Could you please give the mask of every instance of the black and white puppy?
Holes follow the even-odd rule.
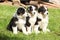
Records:
[[[8,29],[12,31],[13,31],[14,34],[17,34],[18,28],[20,31],[21,29],[23,33],[27,35],[28,33],[26,31],[26,27],[25,26],[27,13],[26,14],[26,9],[25,9],[21,7],[19,8],[18,8],[16,12],[12,18],[8,26]]]
[[[31,34],[31,31],[32,33],[34,29],[34,25],[36,21],[37,13],[38,15],[37,9],[38,7],[34,5],[30,5],[27,9],[28,10],[28,14],[27,19],[28,17],[28,22],[26,23],[29,23],[25,26],[29,27],[26,29],[28,29],[28,33]]]
[[[46,6],[40,6],[39,10],[38,8],[38,13],[37,22],[36,22],[39,26],[41,30],[42,28],[42,31],[46,33],[47,31],[50,32],[49,28],[48,30],[47,28],[48,24],[48,10]]]

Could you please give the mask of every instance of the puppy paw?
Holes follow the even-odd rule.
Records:
[[[50,32],[49,28],[48,30],[47,28],[47,32]]]
[[[13,34],[17,34],[17,32],[13,32]]]
[[[28,32],[28,34],[31,34],[33,32]]]
[[[26,33],[24,33],[22,34],[29,35],[27,31]]]
[[[48,29],[42,31],[45,33],[50,32],[50,30]]]
[[[39,34],[40,32],[41,31],[36,31],[35,34]]]

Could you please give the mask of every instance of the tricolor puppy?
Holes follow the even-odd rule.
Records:
[[[41,30],[46,33],[47,31],[50,32],[50,31],[51,30],[47,29],[48,23],[48,10],[46,6],[40,6],[40,8],[38,8],[38,15],[37,19],[36,24],[37,25],[41,28],[39,29],[43,29]]]
[[[36,19],[38,12],[37,14],[37,9],[38,7],[34,5],[30,5],[27,9],[28,13],[26,24],[27,28],[29,34],[31,34],[31,33],[34,29],[34,25],[36,21]]]
[[[17,34],[18,28],[20,31],[21,29],[23,33],[27,35],[28,35],[27,30],[26,32],[26,27],[25,26],[27,13],[26,14],[26,9],[19,7],[21,8],[18,8],[16,12],[12,18],[8,26],[8,29],[12,31],[13,31],[14,34]]]

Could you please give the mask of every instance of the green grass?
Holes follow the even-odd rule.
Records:
[[[10,20],[17,8],[18,7],[4,5],[0,5],[0,40],[60,40],[60,9],[56,9],[50,8],[49,11],[49,23],[48,27],[51,31],[52,32],[48,33],[45,34],[41,32],[40,34],[36,35],[34,33],[30,35],[28,35],[28,36],[23,34],[23,33],[20,32],[16,35],[15,35],[10,31],[9,31],[6,29],[8,24]]]

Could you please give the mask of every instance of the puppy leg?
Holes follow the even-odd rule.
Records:
[[[51,31],[48,29],[47,30],[48,23],[47,22],[43,22],[42,25],[42,30],[44,33],[49,32]]]
[[[17,25],[16,27],[12,27],[13,33],[16,34],[17,34]]]
[[[30,27],[27,27],[27,30],[30,35],[32,33],[31,29],[31,25]]]
[[[39,29],[38,31],[39,25],[35,25],[34,27],[34,31],[36,34],[40,33]]]
[[[25,26],[22,26],[22,32],[26,35],[28,35],[28,31],[27,33],[26,28]]]

